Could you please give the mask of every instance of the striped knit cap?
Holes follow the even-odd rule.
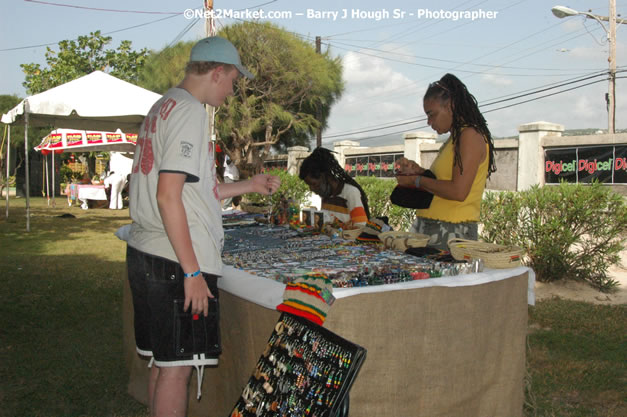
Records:
[[[307,319],[319,325],[323,324],[329,309],[334,300],[332,293],[332,282],[325,275],[312,273],[300,276],[296,278],[287,284],[283,296],[283,303],[277,306],[277,310],[296,315]]]

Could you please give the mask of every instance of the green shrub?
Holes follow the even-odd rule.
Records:
[[[397,183],[394,179],[382,179],[374,177],[361,177],[356,177],[356,181],[364,190],[368,198],[369,211],[372,218],[387,216],[389,220],[389,224],[396,230],[408,231],[415,217],[415,210],[404,208],[392,204],[389,198],[393,190]]]
[[[482,237],[485,241],[522,247],[526,253],[526,264],[534,270],[539,281],[546,282],[566,279],[583,280],[602,291],[610,291],[619,284],[607,276],[609,267],[620,262],[619,253],[623,247],[624,236],[627,231],[627,208],[622,197],[599,183],[587,185],[562,183],[557,186],[534,187],[527,191],[519,192],[486,193],[481,211]]]
[[[74,179],[75,174],[67,164],[61,164],[61,165],[59,169],[60,177],[62,182],[69,183]]]
[[[250,193],[244,195],[245,200],[254,204],[265,205],[277,205],[281,197],[284,196],[288,199],[290,198],[299,203],[305,200],[305,196],[309,191],[309,189],[305,182],[300,179],[297,175],[292,175],[281,169],[274,169],[267,172],[269,174],[278,176],[281,180],[281,187],[271,196],[266,196],[256,193]]]
[[[388,180],[372,177],[357,177],[356,180],[364,190],[368,198],[369,209],[371,217],[376,217],[387,216],[389,220],[389,224],[396,230],[409,230],[415,216],[414,210],[392,205],[389,198],[396,184],[396,180]],[[281,186],[278,191],[271,196],[265,196],[255,193],[245,194],[244,199],[251,203],[261,205],[277,205],[282,194],[287,198],[292,198],[295,202],[302,203],[309,189],[305,182],[301,180],[298,176],[289,174],[282,170],[276,169],[268,172],[269,174],[278,175],[281,179]]]

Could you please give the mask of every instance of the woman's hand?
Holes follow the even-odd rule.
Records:
[[[417,177],[417,175],[401,175],[396,177],[398,185],[401,187],[415,187],[415,181]]]
[[[253,191],[265,195],[270,195],[277,191],[280,186],[281,182],[279,177],[277,176],[266,174],[258,174],[251,178]]]
[[[412,176],[421,175],[424,173],[425,169],[415,162],[403,157],[396,162],[399,164],[399,169],[398,174],[405,175],[414,175]]]

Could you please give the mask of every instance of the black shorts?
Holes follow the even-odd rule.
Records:
[[[217,365],[221,350],[219,326],[219,312],[217,276],[203,273],[204,278],[214,298],[209,298],[209,316],[192,315],[189,307],[187,312],[183,311],[184,297],[184,273],[179,264],[164,258],[147,254],[127,246],[127,262],[128,276],[132,294],[134,310],[134,324],[136,343],[138,353],[145,356],[153,356],[156,365],[161,367],[178,366]]]

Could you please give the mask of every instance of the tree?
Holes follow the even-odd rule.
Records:
[[[181,42],[157,52],[152,52],[147,57],[141,72],[138,77],[138,85],[144,88],[160,94],[164,94],[169,89],[178,84],[184,78],[184,70],[189,58],[191,50],[194,42]]]
[[[64,40],[58,43],[58,53],[48,47],[45,56],[48,67],[42,69],[40,64],[33,63],[20,65],[25,75],[25,80],[23,84],[29,94],[36,94],[86,75],[98,70],[103,71],[123,80],[136,84],[139,74],[149,52],[145,48],[139,51],[132,50],[132,42],[127,40],[122,41],[117,49],[104,49],[112,41],[112,37],[102,36],[100,31],[96,31],[87,36],[79,36],[77,40]],[[88,160],[88,169],[91,175],[95,169],[95,154],[90,152]],[[52,126],[46,130],[51,131]]]
[[[48,47],[45,56],[48,67],[42,69],[39,64],[33,63],[20,65],[25,75],[25,80],[23,84],[29,94],[35,94],[68,82],[97,70],[106,72],[116,77],[132,83],[137,83],[137,77],[148,54],[148,49],[143,49],[138,52],[131,49],[132,42],[127,40],[122,41],[117,49],[103,49],[112,41],[111,37],[102,36],[99,30],[87,36],[79,36],[77,40],[64,40],[58,43],[60,51],[56,52]]]
[[[11,126],[4,125],[0,132],[0,194],[6,183],[6,168],[8,161],[6,161],[6,151],[8,144],[8,129],[11,128],[11,152],[14,156],[16,162],[10,177],[15,177],[24,160],[24,128],[23,124],[19,124]],[[0,114],[4,114],[22,101],[22,99],[14,95],[0,95]],[[35,146],[49,131],[49,129],[39,128],[30,128],[28,134],[30,145]]]
[[[219,138],[227,152],[243,172],[254,173],[261,169],[262,163],[273,147],[282,149],[298,144],[306,144],[319,127],[325,127],[331,107],[340,96],[343,90],[341,62],[339,58],[332,59],[328,52],[318,55],[312,45],[270,23],[261,24],[245,22],[224,28],[219,34],[231,41],[239,50],[243,64],[256,76],[253,80],[238,79],[235,95],[229,98],[216,116],[216,125]],[[316,119],[319,111],[323,122]]]
[[[307,144],[320,125],[316,117],[320,110],[323,129],[332,107],[343,91],[342,68],[339,58],[331,58],[329,53],[317,54],[313,46],[272,24],[244,23],[224,28],[219,34],[232,42],[239,51],[243,64],[257,76],[252,80],[240,79],[237,83],[234,96],[227,99],[224,105],[217,109],[216,120],[217,135],[221,146],[236,164],[243,176],[258,172],[271,149],[284,150],[290,146]],[[147,60],[139,80],[139,86],[161,93],[178,83],[184,77],[184,70],[193,42],[177,44],[151,55]]]

